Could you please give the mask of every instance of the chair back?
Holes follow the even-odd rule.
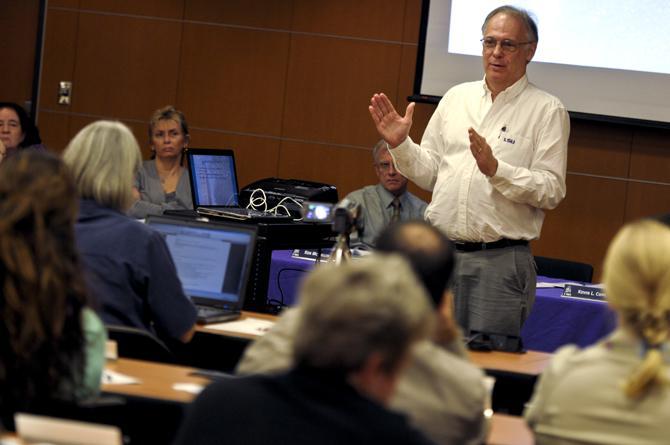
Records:
[[[538,256],[534,257],[537,267],[537,274],[543,276],[589,283],[592,282],[593,274],[593,266],[589,264],[567,260]]]
[[[166,363],[174,364],[176,361],[175,357],[168,347],[160,339],[148,332],[142,329],[132,327],[115,325],[106,325],[109,338],[117,343],[118,356],[120,357]]]

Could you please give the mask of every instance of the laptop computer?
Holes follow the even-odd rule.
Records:
[[[247,208],[240,207],[236,167],[233,151],[228,149],[195,149],[188,149],[186,153],[188,161],[190,183],[194,208],[197,213],[204,216],[211,216],[236,220],[254,220],[258,221],[265,220],[273,221],[284,220],[290,221],[292,216],[284,214],[278,214]]]
[[[211,323],[232,320],[240,316],[252,264],[257,234],[255,226],[205,222],[151,215],[146,220],[146,224],[163,234],[174,262],[185,293],[194,303],[198,311],[198,323]]]

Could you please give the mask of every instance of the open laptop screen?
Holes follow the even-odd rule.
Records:
[[[185,293],[196,303],[212,304],[234,309],[241,309],[243,302],[252,262],[256,237],[256,227],[243,227],[232,225],[191,221],[154,216],[149,216],[146,223],[163,234],[174,262]]]
[[[235,207],[239,206],[238,187],[233,151],[225,149],[188,149],[187,154],[194,207],[208,207],[217,206],[222,207],[226,206]]]

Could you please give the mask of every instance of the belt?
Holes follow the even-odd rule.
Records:
[[[513,240],[504,238],[497,241],[487,243],[481,242],[460,242],[454,241],[455,248],[459,251],[469,252],[485,250],[502,248],[516,246],[528,246],[528,240]]]

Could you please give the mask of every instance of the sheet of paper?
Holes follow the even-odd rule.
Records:
[[[243,320],[234,321],[208,325],[207,328],[210,329],[232,332],[244,334],[261,336],[271,329],[274,324],[273,321],[250,317]]]
[[[585,283],[569,281],[561,281],[557,282],[536,282],[536,289],[547,288],[563,288],[567,285],[584,286],[598,288],[602,289],[605,286],[601,283]]]
[[[101,381],[102,384],[113,385],[120,385],[139,384],[142,382],[138,379],[112,370],[106,369],[102,372]]]
[[[582,285],[582,283],[575,282],[569,281],[565,281],[561,282],[538,282],[536,283],[536,287],[537,289],[546,288],[564,288],[566,284],[567,285]]]
[[[191,383],[176,383],[171,387],[177,391],[183,391],[192,394],[197,395],[203,390],[204,386],[199,384]]]

